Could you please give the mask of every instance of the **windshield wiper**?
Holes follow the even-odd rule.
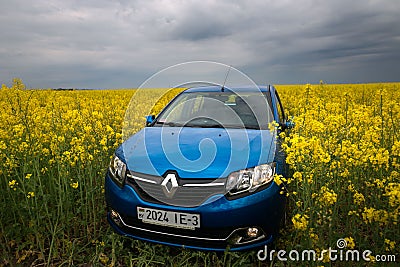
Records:
[[[261,130],[260,129],[260,127],[259,126],[251,125],[245,125],[244,128],[249,129]]]
[[[260,127],[257,125],[224,125],[224,128],[242,129],[251,129],[260,130]]]
[[[168,122],[156,121],[155,124],[159,124],[172,127],[182,127],[183,125],[184,124],[173,122]]]
[[[222,125],[220,124],[202,124],[204,125],[197,124],[193,124],[187,123],[189,124],[183,125],[187,127],[202,128],[226,128]]]
[[[255,125],[233,125],[211,124],[192,124],[188,123],[183,126],[185,127],[204,128],[220,128],[239,129],[251,129],[260,130],[260,127]]]
[[[193,123],[189,122],[185,124],[181,123],[173,122],[168,122],[156,121],[155,124],[160,124],[164,126],[175,127],[183,127],[202,128],[218,128],[245,129],[251,129],[260,130],[260,127],[257,125],[224,125],[216,123],[207,123],[203,124]]]

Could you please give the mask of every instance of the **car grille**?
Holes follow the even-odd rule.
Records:
[[[222,197],[225,193],[225,178],[211,179],[184,179],[180,178],[174,173],[176,178],[177,186],[174,190],[170,183],[166,185],[167,189],[162,184],[166,175],[162,176],[156,176],[132,172],[127,175],[127,184],[133,187],[140,198],[148,202],[159,204],[167,204],[175,206],[179,206],[190,207],[199,206],[212,196],[218,196]],[[175,192],[168,194],[169,190]]]

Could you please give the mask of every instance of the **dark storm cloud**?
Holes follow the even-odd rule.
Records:
[[[348,82],[399,81],[400,71],[397,67],[400,53],[400,20],[399,16],[400,2],[388,0],[366,1],[321,1],[315,0],[287,1],[101,1],[17,1],[0,1],[0,83],[9,83],[13,77],[21,77],[30,87],[90,87],[95,88],[136,87],[156,71],[174,64],[192,60],[210,60],[229,64],[245,72],[259,82],[292,83],[317,82],[321,79],[331,82]]]

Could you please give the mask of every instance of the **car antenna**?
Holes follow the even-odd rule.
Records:
[[[225,88],[224,87],[228,77],[231,67],[230,65],[226,75],[224,82],[221,88],[221,92],[224,92]]]

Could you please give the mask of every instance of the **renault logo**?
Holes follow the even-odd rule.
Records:
[[[161,185],[164,193],[168,198],[172,198],[174,195],[178,187],[178,184],[176,176],[174,173],[169,173],[162,182]]]

